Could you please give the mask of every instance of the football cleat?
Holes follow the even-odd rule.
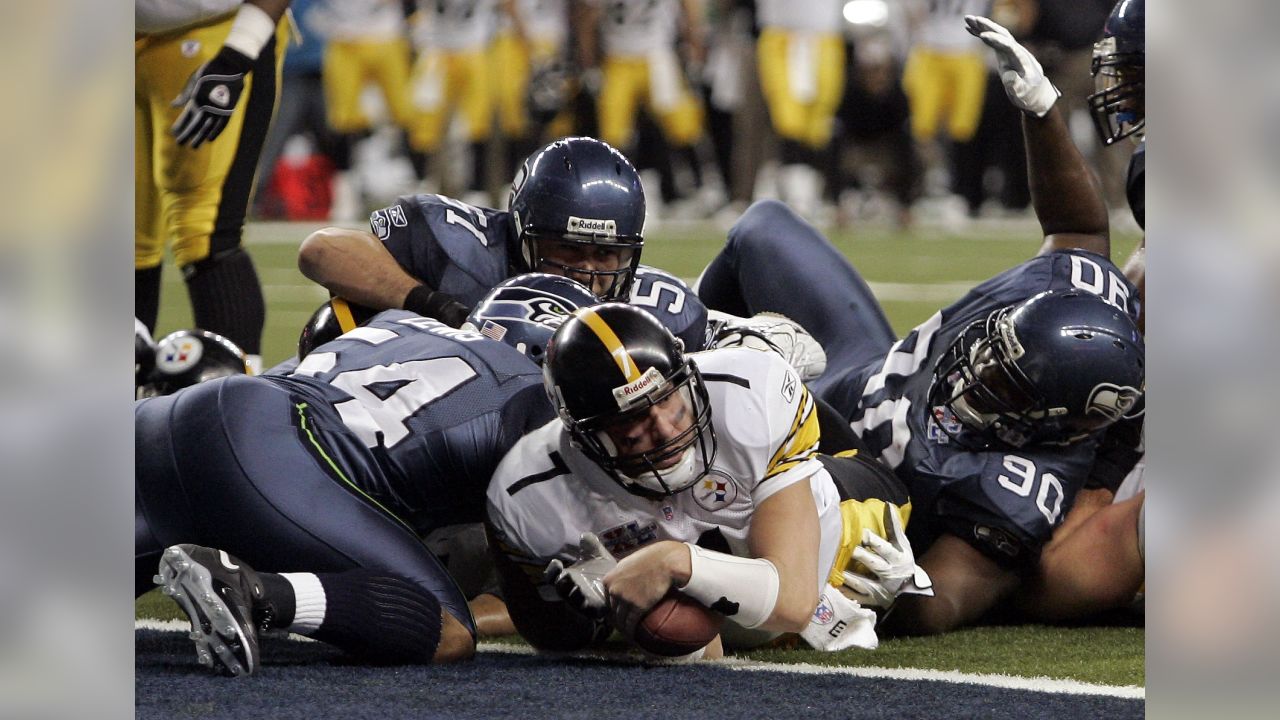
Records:
[[[190,635],[195,644],[199,662],[217,672],[231,676],[249,675],[255,671],[259,662],[258,638],[253,615],[254,604],[265,604],[263,585],[255,572],[247,565],[224,551],[188,544],[170,546],[163,553],[154,582],[183,609],[190,620],[192,628]]]

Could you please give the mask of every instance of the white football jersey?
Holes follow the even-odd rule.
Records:
[[[496,30],[498,13],[497,0],[432,0],[421,5],[417,13],[413,36],[416,48],[427,50],[444,50],[453,52],[470,51],[480,51],[486,48]]]
[[[982,46],[982,41],[970,34],[963,19],[965,15],[990,16],[992,0],[932,0],[928,5],[928,11],[914,34],[914,44],[932,50],[946,52],[958,52],[979,50]]]
[[[211,20],[238,10],[242,0],[135,0],[135,32],[148,35],[170,32]]]
[[[842,31],[843,20],[842,9],[846,0],[757,0],[758,25],[763,28],[779,28],[792,31],[823,33],[838,33]]]
[[[601,11],[600,27],[602,49],[607,56],[647,56],[655,51],[674,48],[682,5],[682,0],[599,0]]]
[[[535,43],[551,47],[561,47],[566,40],[569,26],[569,12],[566,0],[516,0],[516,11],[520,16],[529,40]],[[501,13],[498,18],[498,29],[502,32],[511,31],[512,23],[508,15]]]
[[[312,6],[308,14],[308,22],[328,38],[334,40],[389,40],[404,36],[406,24],[401,0],[327,0]]]
[[[819,437],[816,404],[792,368],[774,353],[742,348],[730,348],[691,354],[707,386],[717,447],[711,473],[688,490],[654,501],[628,492],[570,443],[570,434],[558,418],[524,437],[504,457],[488,487],[488,516],[497,532],[500,549],[536,579],[551,558],[574,561],[581,534],[593,531],[618,558],[660,539],[696,543],[704,534],[718,530],[734,555],[751,558],[748,542],[753,510],[773,494],[796,483],[808,482],[820,517],[821,541],[817,570],[821,585],[825,585],[841,539],[842,523],[838,490],[816,455]],[[543,585],[544,598],[555,600],[554,589]]]

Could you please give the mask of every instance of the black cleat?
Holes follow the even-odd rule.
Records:
[[[246,564],[223,551],[190,544],[170,546],[164,551],[155,580],[164,593],[174,599],[190,619],[192,627],[190,638],[194,641],[200,663],[220,673],[232,676],[249,675],[257,669],[259,661],[258,637],[253,614],[254,604],[263,601],[263,586],[256,573]]]

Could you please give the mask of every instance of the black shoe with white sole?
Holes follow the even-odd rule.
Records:
[[[257,574],[247,565],[224,551],[190,544],[169,546],[163,553],[155,580],[165,594],[173,598],[190,619],[192,627],[190,637],[194,641],[200,663],[222,674],[240,676],[253,673],[259,665],[258,635],[254,617],[254,605],[265,605],[263,586]]]

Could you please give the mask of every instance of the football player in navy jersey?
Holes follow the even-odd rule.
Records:
[[[302,273],[334,293],[332,316],[345,332],[379,309],[404,308],[458,327],[474,304],[495,284],[518,272],[537,271],[570,277],[591,288],[602,300],[620,300],[644,308],[680,339],[693,352],[710,346],[744,345],[777,351],[806,378],[819,374],[826,360],[821,347],[794,322],[778,316],[709,318],[706,307],[682,280],[661,269],[640,265],[646,202],[639,175],[623,155],[601,140],[575,136],[552,142],[527,158],[514,180],[507,211],[475,207],[441,195],[404,196],[371,216],[371,232],[329,227],[311,234],[300,247],[299,264]]]
[[[597,301],[584,287],[562,277],[539,274],[513,278],[494,290],[460,330],[402,310],[382,312],[373,321],[313,350],[289,375],[221,378],[135,404],[135,590],[143,593],[160,564],[156,579],[191,617],[199,656],[204,663],[233,675],[251,673],[257,665],[256,634],[261,627],[285,629],[335,644],[363,660],[381,663],[446,662],[471,656],[477,628],[465,594],[422,540],[437,528],[483,521],[486,485],[499,460],[520,436],[554,418],[536,362],[553,330],[570,311]]]
[[[1057,588],[1057,592],[1078,592],[1089,601],[1072,604],[1035,593],[1041,553],[1093,472],[1100,438],[1116,420],[1136,412],[1144,391],[1144,343],[1135,323],[1140,305],[1138,291],[1111,261],[1107,210],[1095,180],[1073,144],[1054,89],[1037,62],[1005,29],[984,18],[968,17],[969,30],[996,51],[1009,99],[1022,111],[1033,203],[1045,236],[1039,255],[984,282],[898,340],[865,282],[825,238],[779,202],[756,203],[736,224],[723,251],[702,274],[698,292],[709,307],[740,315],[773,310],[796,320],[825,347],[828,370],[809,385],[846,417],[865,450],[890,466],[908,486],[914,506],[908,533],[922,565],[935,580],[936,597],[902,599],[889,619],[891,628],[908,633],[940,632],[973,622],[1024,587],[1025,608],[1048,617],[1070,605],[1075,615],[1128,601],[1143,579],[1135,532],[1142,498],[1108,507],[1110,554],[1084,559],[1100,568],[1097,588]]]
[[[329,227],[311,234],[300,247],[299,266],[303,274],[353,304],[373,309],[404,308],[457,327],[486,292],[504,279],[520,272],[535,271],[570,276],[607,300],[630,300],[650,311],[692,349],[700,349],[706,344],[707,310],[684,282],[664,271],[640,265],[646,204],[639,176],[627,158],[606,143],[592,138],[574,137],[554,141],[528,157],[513,182],[507,211],[477,207],[440,195],[402,196],[393,204],[370,215],[371,232]]]

